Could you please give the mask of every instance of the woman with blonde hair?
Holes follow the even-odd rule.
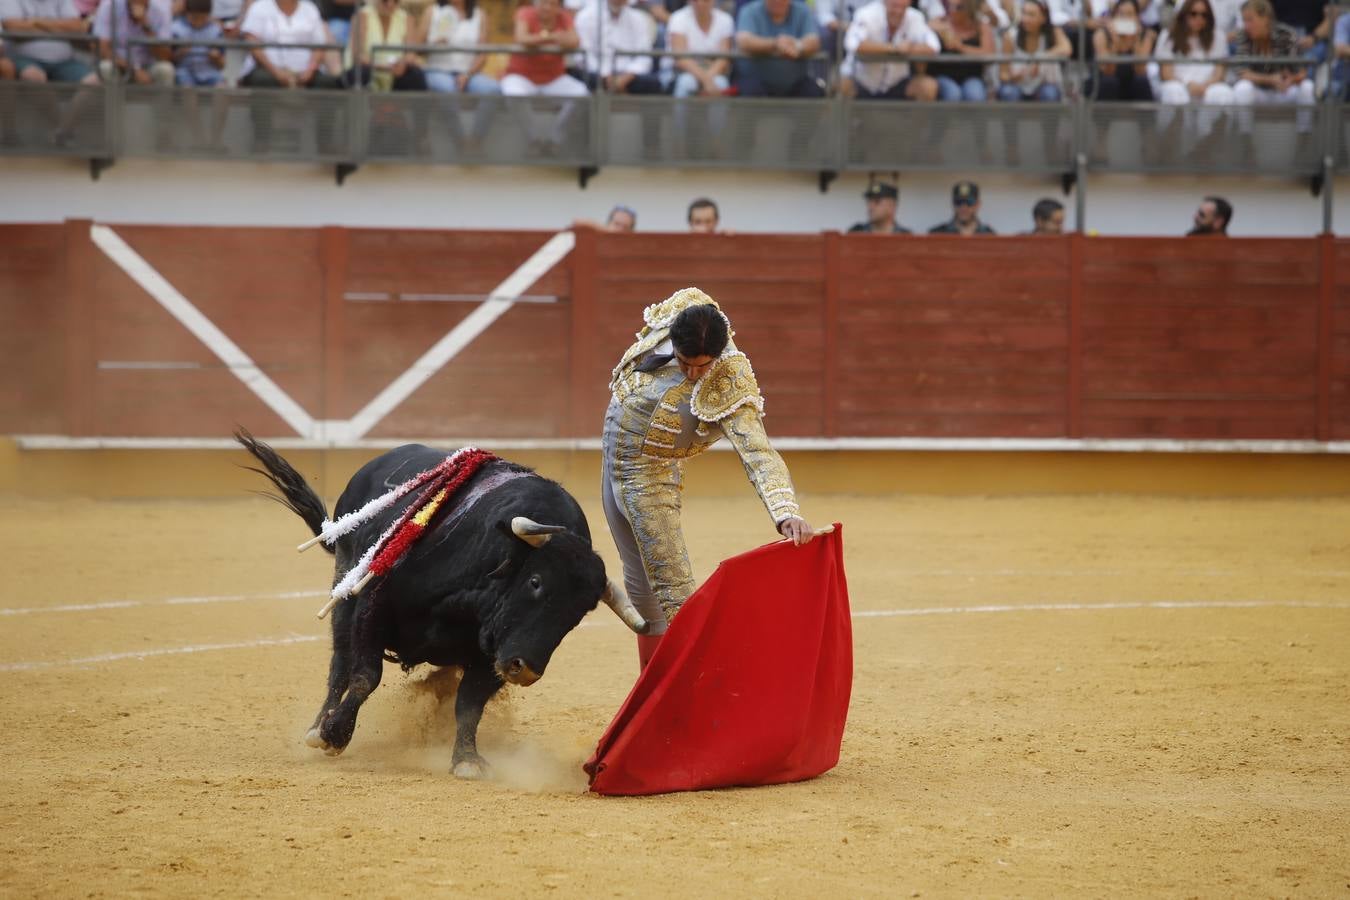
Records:
[[[1237,114],[1239,129],[1242,136],[1244,162],[1254,162],[1254,148],[1252,144],[1253,115],[1250,108],[1255,105],[1297,104],[1301,107],[1295,117],[1300,146],[1296,153],[1304,152],[1311,140],[1312,108],[1315,98],[1313,81],[1307,77],[1306,66],[1293,63],[1259,63],[1239,66],[1237,70],[1238,82],[1233,86],[1234,104],[1240,108]],[[1247,0],[1241,8],[1242,26],[1233,52],[1236,57],[1255,57],[1288,58],[1298,56],[1297,37],[1292,28],[1276,21],[1274,10],[1269,0]]]

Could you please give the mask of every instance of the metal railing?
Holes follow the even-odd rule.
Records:
[[[103,165],[119,157],[182,157],[335,162],[345,173],[365,162],[568,166],[589,172],[606,165],[793,169],[826,173],[854,170],[996,170],[1083,177],[1093,172],[1220,173],[1313,178],[1321,186],[1349,166],[1343,101],[1331,92],[1310,104],[1224,106],[1106,101],[1097,96],[1097,65],[1141,63],[1135,57],[1105,57],[1085,62],[1057,56],[961,56],[960,62],[986,65],[1038,62],[1062,67],[1063,100],[1052,102],[921,103],[855,99],[836,94],[819,100],[707,96],[631,95],[601,91],[578,98],[514,97],[367,90],[357,82],[347,91],[162,87],[116,82],[94,86],[0,82],[0,155],[82,156]],[[499,45],[374,46],[370,51],[558,54],[571,57],[583,51]],[[1247,64],[1309,66],[1307,59],[1259,57],[1220,60],[1230,73]],[[745,53],[712,54],[641,51],[655,60],[684,57],[750,59]],[[201,45],[245,54],[264,46],[250,41],[212,41]],[[921,64],[946,61],[942,56],[904,57],[886,55],[875,58]],[[182,41],[134,39],[135,44],[183,46]],[[1142,60],[1181,68],[1201,61]],[[73,123],[58,140],[53,137],[61,122]],[[337,53],[336,44],[303,45]]]

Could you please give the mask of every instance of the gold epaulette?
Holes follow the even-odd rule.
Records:
[[[758,384],[748,359],[744,354],[730,347],[713,365],[694,388],[690,402],[690,409],[698,419],[710,423],[717,422],[744,406],[751,405],[762,414],[764,405]]]

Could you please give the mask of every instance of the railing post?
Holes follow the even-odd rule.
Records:
[[[1088,145],[1090,125],[1089,121],[1091,113],[1086,96],[1092,68],[1085,63],[1079,63],[1082,67],[1082,75],[1073,115],[1073,148],[1075,172],[1075,230],[1081,234],[1087,231],[1086,186],[1088,171]]]

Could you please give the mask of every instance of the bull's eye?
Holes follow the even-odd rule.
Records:
[[[531,589],[537,591],[541,589],[542,585],[542,580],[538,574],[533,574],[529,580],[529,585]]]

